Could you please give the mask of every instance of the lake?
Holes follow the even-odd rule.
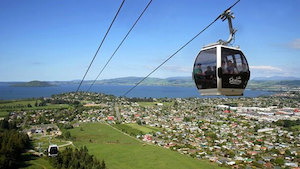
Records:
[[[7,83],[0,83],[0,100],[7,100],[28,98],[49,97],[54,94],[58,94],[68,92],[72,92],[76,91],[78,85],[76,84],[61,85],[57,86],[45,87],[12,87]],[[204,98],[208,96],[200,96],[200,95],[195,87],[185,87],[163,86],[137,86],[132,92],[127,95],[127,97],[145,97],[160,98],[164,97],[173,98],[180,98],[195,97]],[[121,96],[128,90],[133,86],[111,85],[94,85],[91,91],[96,92],[115,95],[116,96]],[[252,97],[265,96],[274,94],[274,92],[263,91],[257,90],[251,90],[247,89],[244,93],[244,97]],[[90,86],[88,85],[83,85],[81,89],[83,92]]]

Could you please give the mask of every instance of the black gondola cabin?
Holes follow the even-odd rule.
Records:
[[[199,91],[201,95],[215,95],[238,96],[242,96],[247,84],[250,77],[250,73],[248,64],[246,58],[242,52],[238,47],[232,47],[216,43],[211,45],[204,46],[198,55],[194,63],[193,76],[196,86]]]
[[[48,150],[48,156],[51,157],[56,157],[58,155],[59,151],[58,146],[53,144],[51,145],[49,145]]]

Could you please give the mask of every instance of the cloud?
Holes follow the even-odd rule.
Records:
[[[300,38],[296,39],[293,40],[293,41],[288,44],[290,48],[296,49],[300,49]]]
[[[280,72],[284,71],[280,68],[275,67],[267,65],[263,65],[265,66],[250,66],[250,69],[259,70],[270,71],[274,71]]]

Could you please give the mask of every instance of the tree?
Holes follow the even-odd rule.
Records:
[[[284,165],[284,159],[280,158],[278,158],[274,160],[274,163],[280,166]]]
[[[67,139],[71,138],[71,135],[69,131],[67,131],[64,133],[64,137]]]
[[[107,168],[106,167],[105,161],[103,159],[101,164],[102,168],[103,169]]]
[[[205,136],[209,137],[214,140],[217,139],[217,135],[213,132],[209,132],[205,133]]]
[[[38,107],[38,102],[36,100],[35,105],[35,107]]]
[[[27,134],[21,133],[18,131],[16,129],[15,123],[12,124],[5,119],[5,120],[0,121],[1,125],[0,124],[1,129],[0,136],[0,169],[4,168],[8,169],[13,168],[18,168],[18,165],[22,159],[21,156],[25,149],[26,148],[30,145],[29,138]]]
[[[285,155],[291,156],[291,153],[289,149],[286,149],[285,151]]]
[[[140,119],[139,119],[136,121],[138,125],[142,125],[142,123]]]

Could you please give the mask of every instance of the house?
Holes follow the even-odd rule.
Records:
[[[263,165],[267,168],[273,168],[273,165],[269,162],[267,162],[267,163]]]
[[[258,129],[257,131],[258,133],[269,132],[275,130],[272,128],[265,128],[263,129]]]
[[[299,164],[290,162],[288,163],[283,164],[288,167],[298,167],[298,165]]]
[[[151,142],[152,140],[152,135],[148,134],[144,135],[143,141],[147,142]]]
[[[114,116],[108,116],[107,119],[111,121],[115,120],[114,119]]]
[[[226,162],[227,165],[231,166],[235,164],[235,161],[230,161]]]

